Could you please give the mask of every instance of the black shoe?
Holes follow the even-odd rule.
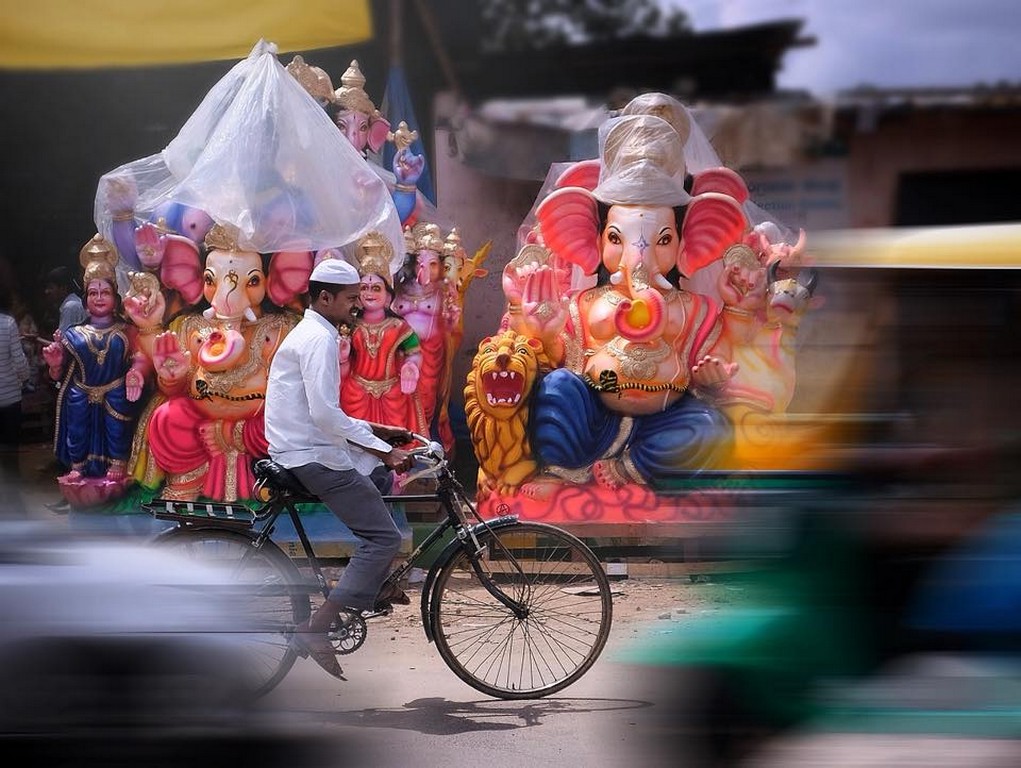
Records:
[[[61,500],[43,505],[56,514],[64,515],[69,513],[71,506],[67,500],[61,498]]]
[[[336,651],[326,634],[322,633],[309,631],[307,621],[297,626],[293,639],[293,642],[298,653],[304,657],[311,657],[318,665],[335,678],[346,681],[341,667],[336,657]]]
[[[381,590],[376,600],[373,611],[377,613],[391,610],[394,605],[410,605],[410,598],[405,591],[395,584],[386,584]]]

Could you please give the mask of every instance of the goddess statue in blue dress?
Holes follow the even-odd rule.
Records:
[[[56,333],[54,341],[42,350],[52,378],[60,383],[54,446],[57,458],[71,470],[59,479],[66,496],[71,487],[78,487],[77,496],[89,479],[102,479],[118,485],[124,485],[145,376],[146,357],[136,353],[137,329],[122,322],[117,313],[119,302],[115,270],[118,256],[115,248],[98,233],[81,250],[89,322]],[[68,498],[73,503],[99,499]],[[102,496],[111,497],[108,490]]]

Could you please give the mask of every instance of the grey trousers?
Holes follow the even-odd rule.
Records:
[[[371,479],[354,470],[335,470],[316,463],[290,468],[309,492],[317,496],[352,532],[358,540],[355,551],[337,584],[329,595],[330,602],[358,610],[364,610],[373,608],[380,587],[389,572],[391,564],[401,546],[401,535],[382,499],[380,491]]]

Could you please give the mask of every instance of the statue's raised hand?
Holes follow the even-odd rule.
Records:
[[[738,363],[728,363],[720,358],[711,355],[707,355],[702,358],[692,367],[691,378],[693,384],[697,387],[711,391],[719,389],[735,375],[739,368]]]
[[[144,384],[144,377],[140,369],[136,366],[132,366],[125,375],[125,394],[129,402],[137,402],[141,395]]]
[[[168,331],[158,335],[154,342],[152,359],[154,367],[161,383],[165,385],[174,385],[186,377],[190,369],[191,357],[190,352],[181,351],[176,333]]]
[[[65,351],[61,342],[62,334],[59,329],[54,332],[52,342],[43,347],[42,351],[42,355],[49,369],[51,377],[55,379],[59,377],[65,358]]]
[[[415,185],[421,176],[424,170],[425,158],[421,155],[413,153],[405,147],[395,154],[393,164],[393,170],[398,183],[411,186]]]
[[[400,377],[400,386],[402,394],[411,394],[416,391],[418,382],[420,377],[420,366],[414,361],[408,360],[401,366]]]
[[[533,337],[544,339],[558,334],[567,321],[567,305],[568,297],[562,294],[558,283],[556,271],[548,265],[537,265],[533,264],[522,267],[523,281],[519,331]]]
[[[136,230],[135,235],[136,254],[142,265],[153,270],[157,269],[162,263],[167,240],[152,223],[146,222]]]
[[[162,325],[166,309],[166,303],[161,291],[157,290],[150,295],[142,293],[135,295],[129,295],[124,298],[123,303],[124,312],[132,323],[140,329],[145,329]]]

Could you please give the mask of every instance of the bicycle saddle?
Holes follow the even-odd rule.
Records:
[[[278,490],[284,490],[304,496],[311,495],[298,478],[287,468],[269,459],[259,459],[253,465],[253,471],[257,479],[261,480]]]

